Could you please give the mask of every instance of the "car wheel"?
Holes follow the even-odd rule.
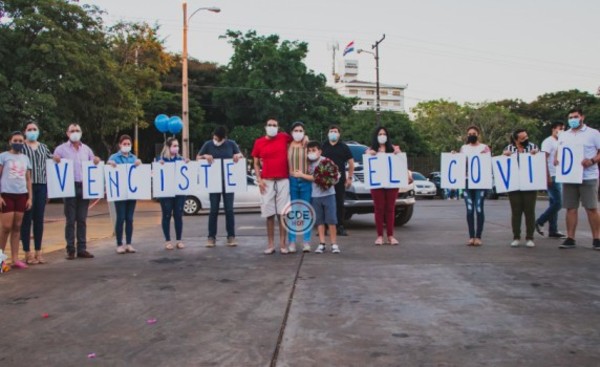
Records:
[[[187,196],[184,203],[183,210],[184,215],[193,215],[197,213],[201,208],[201,204],[198,198],[191,196]]]
[[[402,207],[396,207],[395,222],[395,226],[399,227],[407,223],[411,218],[413,214],[413,205],[408,205],[410,206]]]

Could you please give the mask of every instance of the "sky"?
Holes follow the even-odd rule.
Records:
[[[371,49],[371,45],[385,34],[386,38],[380,45],[380,83],[406,85],[407,110],[421,101],[443,98],[447,100],[472,103],[518,98],[530,102],[543,93],[574,89],[596,93],[600,87],[600,28],[596,19],[600,12],[600,0],[371,0],[188,0],[188,14],[201,7],[217,6],[222,10],[219,14],[200,10],[190,21],[188,38],[190,57],[227,65],[233,49],[224,39],[218,39],[228,29],[246,31],[252,29],[262,35],[277,34],[283,39],[305,41],[309,46],[309,53],[305,61],[309,68],[330,78],[332,67],[332,54],[328,46],[337,42],[341,50],[352,40],[356,48]],[[81,3],[93,4],[106,11],[105,20],[108,25],[118,21],[143,21],[160,25],[159,35],[164,39],[166,51],[180,53],[182,49],[182,0],[82,0]],[[354,52],[345,57],[359,61],[359,80],[375,81],[375,64],[373,56]]]

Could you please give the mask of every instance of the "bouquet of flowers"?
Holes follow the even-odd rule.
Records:
[[[313,175],[315,184],[323,190],[327,190],[338,182],[340,177],[339,167],[331,160],[327,158],[323,158],[319,163],[315,169]]]

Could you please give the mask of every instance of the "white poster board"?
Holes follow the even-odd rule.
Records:
[[[148,200],[152,199],[151,184],[151,180],[148,179],[152,177],[151,164],[142,164],[138,166],[132,165],[127,165],[127,198],[130,200]]]
[[[546,156],[544,152],[533,154],[525,153],[519,154],[519,191],[528,191],[547,190],[547,175]]]
[[[559,163],[556,167],[556,182],[563,183],[568,183],[581,184],[583,181],[583,172],[584,168],[581,163],[584,158],[584,150],[582,145],[561,145],[557,152],[557,159]]]
[[[467,155],[467,171],[468,189],[492,189],[493,185],[492,172],[492,159],[491,155],[486,153],[487,154],[481,154]]]
[[[198,171],[199,165],[192,161],[186,163],[183,161],[177,161],[175,164],[175,195],[187,195],[193,192],[194,186],[194,182],[198,182]]]
[[[517,155],[514,154],[510,156],[505,156],[505,155],[493,157],[493,168],[494,182],[496,190],[496,193],[504,193],[519,190],[519,167],[517,161]]]
[[[239,159],[237,163],[232,160],[234,159],[223,159],[223,168],[225,187],[225,192],[228,193],[247,192],[246,159]]]
[[[364,184],[367,189],[390,188],[401,188],[409,186],[407,162],[407,158],[405,153],[393,154],[363,155],[364,177]]]
[[[221,193],[222,191],[221,160],[215,159],[211,165],[207,160],[199,160],[198,168],[199,184],[200,186],[198,190],[211,193]]]
[[[104,165],[104,173],[106,192],[106,197],[108,202],[116,201],[120,201],[127,200],[127,165],[121,164],[114,167],[110,165]]]
[[[83,199],[100,199],[104,197],[105,190],[104,181],[104,163],[100,162],[97,166],[91,161],[83,161],[82,164],[82,181]]]
[[[462,153],[442,153],[441,156],[440,183],[441,188],[448,189],[465,189],[466,173],[466,155]]]
[[[66,159],[62,159],[60,163],[56,163],[51,158],[46,161],[46,171],[47,179],[48,197],[49,199],[75,197],[74,164],[72,160]]]
[[[158,162],[152,162],[152,197],[156,198],[175,197],[175,163],[169,162],[162,163]]]

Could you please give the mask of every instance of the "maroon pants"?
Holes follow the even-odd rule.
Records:
[[[371,193],[374,204],[374,212],[377,232],[377,236],[383,236],[384,221],[385,220],[387,236],[393,236],[395,222],[395,206],[399,189],[372,189]]]

